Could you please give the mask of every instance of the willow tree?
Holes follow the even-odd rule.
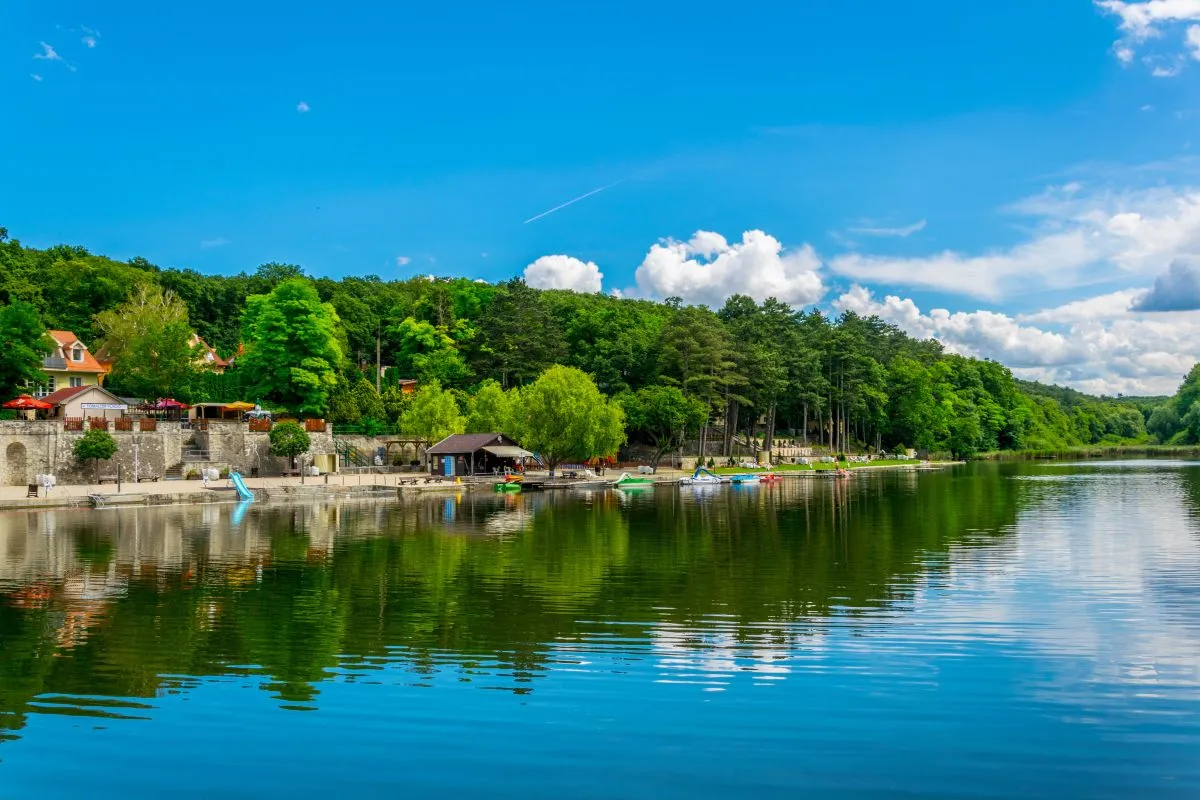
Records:
[[[548,369],[534,382],[520,391],[520,400],[513,408],[514,434],[524,447],[536,452],[553,476],[558,465],[570,461],[586,462],[589,458],[613,455],[625,440],[624,413],[619,404],[605,397],[586,373],[571,367],[555,366]]]

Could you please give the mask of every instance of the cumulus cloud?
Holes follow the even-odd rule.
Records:
[[[304,101],[300,101],[296,106],[296,110],[300,113],[306,113],[310,111],[310,107],[308,103]]]
[[[1194,261],[1186,262],[1180,260],[1172,263],[1166,273],[1157,278],[1151,291],[1145,294],[1136,304],[1135,310],[1152,312],[1187,311],[1200,309],[1200,264]]]
[[[542,289],[562,289],[585,293],[597,293],[601,291],[603,275],[596,264],[592,262],[585,262],[573,257],[564,255],[547,255],[539,258],[524,269],[524,281],[531,287]]]
[[[911,300],[889,295],[880,301],[867,289],[856,285],[832,303],[838,310],[878,316],[915,336],[936,338],[950,351],[969,356],[994,359],[1010,366],[1018,377],[1069,386],[1095,394],[1172,394],[1197,358],[1195,342],[1200,340],[1200,312],[1144,314],[1130,308],[1144,292],[1133,290],[1083,300],[1017,318],[990,311],[956,312],[938,308],[925,313]]]
[[[1126,35],[1113,46],[1114,55],[1125,65],[1132,63],[1135,55],[1135,46],[1140,46],[1153,39],[1164,40],[1164,46],[1173,51],[1165,55],[1157,54],[1147,59],[1155,77],[1175,77],[1183,70],[1183,60],[1176,51],[1180,39],[1196,58],[1200,58],[1200,31],[1194,32],[1199,26],[1187,24],[1200,21],[1200,0],[1094,0],[1095,6],[1119,19],[1119,28]]]
[[[832,270],[855,280],[905,286],[921,286],[995,301],[1014,293],[1042,289],[1063,289],[1131,275],[1153,275],[1175,258],[1200,252],[1200,189],[1163,187],[1120,193],[1106,192],[1090,193],[1077,183],[1050,189],[1012,205],[1007,211],[1024,217],[1032,231],[1025,240],[1009,246],[973,254],[949,250],[925,256],[911,257],[847,253],[828,260]]]
[[[97,41],[100,36],[99,32],[91,29],[85,26],[81,26],[81,29],[84,34],[80,41],[88,48],[91,49],[96,47]]]
[[[952,313],[945,309],[935,309],[924,315],[912,300],[889,295],[881,302],[876,301],[869,289],[856,285],[832,303],[836,309],[871,316],[878,316],[895,324],[916,337],[939,339],[952,349],[965,355],[999,360],[1013,367],[1066,365],[1078,360],[1080,354],[1066,337],[1034,327],[1022,325],[1006,315],[988,311],[962,312]]]
[[[410,264],[412,260],[410,256],[401,255],[396,257],[395,261],[397,266],[402,267]]]
[[[810,304],[820,299],[826,290],[818,273],[820,261],[810,245],[786,253],[778,240],[763,231],[746,231],[740,242],[730,243],[718,233],[700,230],[687,242],[669,240],[653,245],[636,272],[637,291],[646,296],[660,298],[678,296],[690,303],[718,306],[731,294],[744,294],[761,301],[769,297],[794,305]]]
[[[927,220],[923,219],[917,222],[907,226],[897,227],[863,227],[851,228],[850,232],[855,234],[862,235],[884,237],[893,237],[906,238],[925,229],[927,225]]]
[[[42,82],[44,77],[39,74],[35,73],[30,74],[31,79],[37,82]]]

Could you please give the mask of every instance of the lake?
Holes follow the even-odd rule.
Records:
[[[1200,791],[1200,465],[1180,461],[975,465],[934,472],[880,472],[842,481],[795,478],[778,485],[502,495],[0,514],[0,797],[595,797],[1073,797],[1196,796]]]

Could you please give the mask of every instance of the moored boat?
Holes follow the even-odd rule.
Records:
[[[654,478],[645,476],[635,476],[627,472],[621,475],[612,485],[615,488],[628,490],[633,489],[653,488],[655,482]]]
[[[714,473],[703,467],[697,467],[692,475],[683,477],[679,481],[681,485],[714,485],[728,483],[729,479]]]

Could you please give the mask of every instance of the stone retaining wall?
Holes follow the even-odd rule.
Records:
[[[243,423],[213,424],[208,431],[184,430],[179,422],[159,422],[157,431],[110,431],[118,445],[118,452],[111,461],[100,463],[100,476],[115,476],[119,465],[125,480],[133,481],[135,470],[140,477],[163,477],[171,468],[180,468],[184,474],[200,466],[198,462],[183,462],[184,451],[200,449],[209,452],[205,465],[222,464],[248,475],[255,466],[261,476],[278,476],[288,467],[287,460],[270,455],[268,433],[250,433]],[[92,464],[80,464],[73,455],[74,444],[84,432],[64,431],[62,420],[0,420],[0,485],[24,485],[34,482],[38,474],[53,474],[61,484],[91,483],[94,475]],[[310,433],[311,444],[308,456],[328,456],[323,460],[329,468],[336,463],[333,439],[329,433]]]

